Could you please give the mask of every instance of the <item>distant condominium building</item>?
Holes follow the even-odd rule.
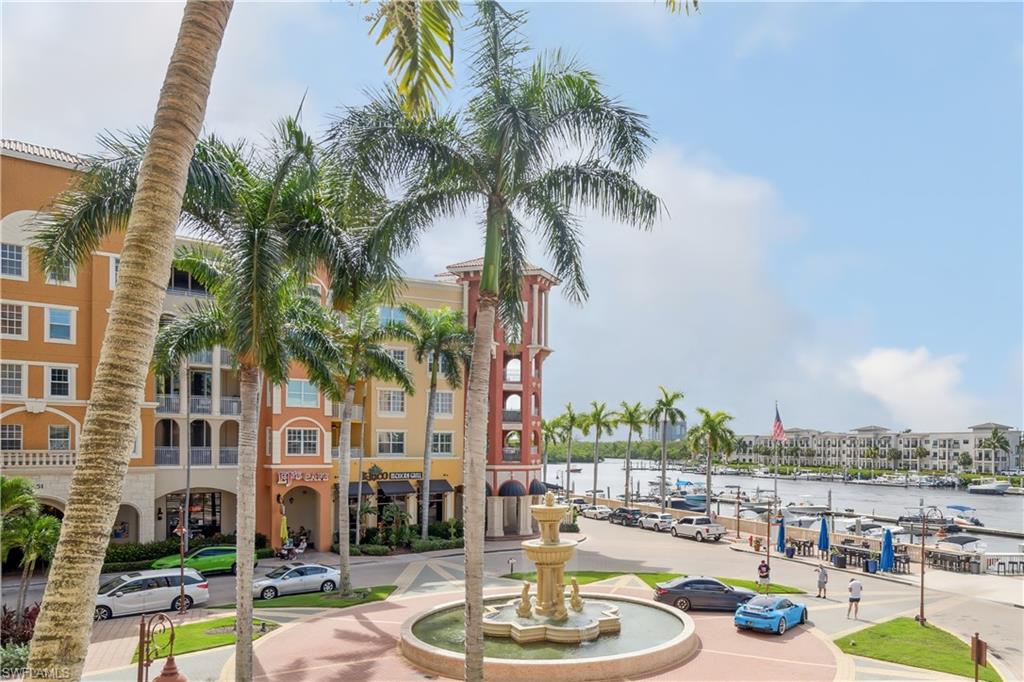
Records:
[[[970,426],[967,430],[939,432],[897,431],[874,425],[861,427],[848,432],[821,431],[812,429],[792,428],[786,430],[787,440],[780,446],[767,435],[741,435],[741,447],[734,456],[735,461],[769,463],[774,462],[775,453],[780,453],[783,463],[800,463],[805,465],[885,469],[924,469],[954,472],[996,473],[1021,469],[1021,431],[1010,426],[989,422]],[[984,445],[994,431],[1002,434],[1009,445],[1006,451],[994,450]]]
[[[687,431],[687,427],[685,418],[676,424],[665,424],[666,436],[666,440],[670,442],[683,440]],[[647,430],[647,439],[657,442],[661,441],[662,424],[648,425]]]
[[[71,265],[57,278],[44,276],[31,242],[33,221],[78,175],[79,157],[57,150],[4,139],[0,148],[0,344],[0,462],[4,473],[33,479],[41,501],[53,513],[61,516],[66,503],[79,440],[117,276],[123,234],[107,236],[82,264]],[[208,535],[235,532],[240,388],[231,352],[217,347],[189,357],[172,376],[149,376],[119,512],[111,534],[114,543],[170,538],[184,502],[187,474],[191,481],[188,517],[192,530]],[[416,391],[411,394],[388,382],[372,381],[357,385],[352,431],[349,503],[354,506],[359,496],[374,510],[392,502],[401,505],[413,523],[462,518],[462,461],[465,437],[465,386],[451,388],[442,377],[437,397],[428,519],[419,519],[419,497],[422,486],[429,367],[415,359],[411,344],[393,343],[389,351],[410,369]],[[303,528],[315,548],[328,549],[335,535],[341,408],[312,387],[301,367],[294,365],[285,384],[262,387],[256,499],[257,529],[279,544],[283,517],[292,530]],[[524,277],[522,338],[507,339],[499,322],[494,329],[488,445],[488,536],[532,534],[528,505],[544,492],[540,479],[541,367],[551,350],[548,341],[548,294],[558,279],[532,266]],[[479,260],[455,264],[435,280],[406,279],[396,302],[379,308],[382,321],[400,319],[402,301],[463,311],[470,327],[475,321]],[[182,271],[169,272],[164,316],[173,316],[184,304],[209,296],[202,286]],[[327,302],[328,281],[316,277],[310,283]],[[369,514],[367,525],[375,524],[380,514]],[[179,235],[179,244],[195,241]]]

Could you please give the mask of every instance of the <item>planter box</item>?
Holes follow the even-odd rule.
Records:
[[[833,565],[837,568],[846,568],[846,557],[836,554],[838,555],[833,555],[832,560]]]
[[[872,574],[876,573],[878,569],[878,560],[873,559],[865,561],[865,571]]]
[[[787,558],[793,558],[795,555],[795,548],[791,547],[787,547],[786,549],[785,547],[785,554]]]

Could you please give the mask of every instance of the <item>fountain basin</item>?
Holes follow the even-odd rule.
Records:
[[[510,638],[485,637],[485,674],[488,680],[516,680],[557,679],[561,682],[583,682],[587,680],[617,679],[653,673],[681,664],[695,652],[698,642],[693,620],[685,613],[654,602],[619,595],[583,594],[589,602],[602,602],[617,609],[622,627],[620,632],[601,633],[599,638],[588,641],[562,642],[518,642]],[[407,620],[402,626],[400,649],[406,659],[418,667],[453,679],[462,679],[464,670],[464,603],[455,601],[434,608]],[[515,598],[517,594],[486,598],[485,607],[501,608]],[[508,619],[515,618],[513,610]]]
[[[485,636],[510,638],[518,643],[527,643],[547,641],[559,643],[574,644],[592,640],[603,634],[620,632],[618,607],[606,601],[594,600],[585,602],[581,611],[568,610],[565,620],[557,620],[553,617],[537,615],[526,618],[517,615],[518,599],[514,599],[498,606],[489,605],[485,607],[483,626]]]

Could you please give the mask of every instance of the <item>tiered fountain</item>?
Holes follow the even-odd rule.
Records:
[[[541,537],[521,543],[527,558],[535,563],[537,571],[536,597],[530,595],[530,583],[524,583],[520,594],[486,598],[483,625],[485,636],[485,674],[488,680],[532,680],[554,675],[562,682],[630,677],[662,670],[682,663],[698,646],[693,622],[686,614],[655,602],[619,595],[581,594],[574,578],[567,596],[564,576],[566,563],[573,557],[577,541],[560,539],[559,526],[569,507],[555,504],[553,493],[548,493],[543,504],[531,505],[531,512],[541,527]],[[464,663],[464,602],[450,602],[413,617],[403,625],[400,646],[406,658],[420,668],[454,678],[462,678]]]

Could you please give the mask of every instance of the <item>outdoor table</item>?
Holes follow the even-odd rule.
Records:
[[[910,557],[905,553],[897,553],[894,558],[894,573],[910,573]]]

